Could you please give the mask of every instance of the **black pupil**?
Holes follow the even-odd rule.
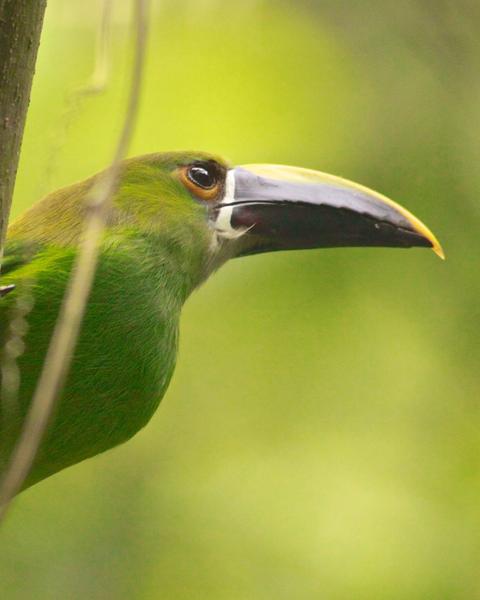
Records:
[[[202,188],[207,189],[211,188],[215,185],[216,181],[215,174],[211,168],[210,169],[202,166],[191,166],[188,172],[189,177],[192,182]]]

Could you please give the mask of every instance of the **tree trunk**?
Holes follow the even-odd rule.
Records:
[[[25,122],[35,65],[46,4],[46,0],[0,0],[0,250],[3,246],[7,227]]]

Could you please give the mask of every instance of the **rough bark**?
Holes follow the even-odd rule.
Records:
[[[28,107],[33,76],[46,4],[46,0],[0,0],[0,249],[2,248],[7,227],[25,122]]]

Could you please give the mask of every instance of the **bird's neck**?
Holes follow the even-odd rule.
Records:
[[[151,281],[158,290],[158,295],[164,305],[167,312],[180,310],[183,304],[195,288],[202,283],[211,272],[208,251],[198,245],[195,238],[188,239],[185,235],[172,236],[171,232],[163,234],[159,232],[151,233],[142,233],[137,230],[110,230],[106,236],[102,252],[106,254],[114,253],[123,255],[138,264],[145,276],[151,278]]]

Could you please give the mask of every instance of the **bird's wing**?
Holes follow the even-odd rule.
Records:
[[[15,277],[15,271],[32,261],[39,249],[38,244],[34,244],[20,240],[11,240],[6,243],[1,264],[0,276],[0,299],[6,296],[16,288]]]
[[[15,270],[31,262],[40,249],[40,245],[37,243],[28,242],[23,240],[11,240],[6,242],[0,271],[1,275],[13,275]]]

